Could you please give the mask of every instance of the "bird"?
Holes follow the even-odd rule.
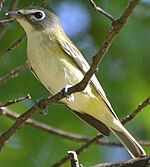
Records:
[[[34,75],[52,95],[56,94],[64,88],[65,88],[66,92],[68,88],[78,83],[83,79],[85,74],[90,68],[90,66],[82,54],[73,42],[69,38],[64,31],[61,25],[59,18],[52,12],[50,10],[39,7],[34,6],[15,11],[10,11],[9,14],[10,16],[18,21],[25,31],[27,36],[27,56],[29,67]],[[124,127],[119,120],[106,96],[104,91],[95,75],[93,75],[90,81],[84,91],[80,92],[73,93],[72,95],[66,97],[61,100],[72,112],[85,122],[90,125],[95,129],[105,136],[109,136],[111,132],[117,137],[126,148],[132,157],[133,158],[140,157],[146,155],[145,151],[141,146]]]

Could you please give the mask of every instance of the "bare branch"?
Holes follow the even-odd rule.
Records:
[[[99,140],[104,137],[103,135],[99,135],[93,138],[89,141],[83,145],[78,149],[77,148],[76,152],[78,155],[82,152],[86,150],[90,145],[95,143]],[[56,167],[60,166],[72,158],[68,156],[67,156],[65,157],[56,163],[51,166],[52,167]]]
[[[11,2],[9,6],[9,10],[13,10],[11,11],[15,10],[16,6],[17,8],[17,5],[20,0],[15,0],[11,1]],[[6,25],[8,25],[8,23],[11,23],[11,21],[8,21],[7,24],[4,24],[2,25],[4,26],[0,26],[0,40],[2,38],[6,30],[6,28],[5,30]],[[13,18],[12,21],[14,20]],[[6,0],[3,0],[4,1]],[[8,20],[9,20],[9,19],[8,18]],[[11,19],[10,18],[10,20],[11,20]],[[4,21],[5,23],[5,20]],[[1,25],[1,24],[0,23],[0,25]],[[1,1],[2,1],[2,0],[1,0]]]
[[[122,161],[110,163],[100,164],[93,166],[91,167],[149,167],[150,165],[150,156],[144,156],[146,157],[141,157],[134,159],[133,159],[126,161]]]
[[[18,131],[21,126],[27,119],[31,117],[35,114],[37,110],[36,107],[32,106],[34,107],[31,108],[26,112],[18,117],[17,121],[7,130],[9,131],[7,131],[0,136],[0,152],[4,146],[12,135],[16,132]]]
[[[19,102],[27,99],[31,99],[30,95],[28,94],[25,96],[17,99],[11,100],[3,104],[0,104],[0,108],[5,107],[7,107],[14,104],[19,103]]]
[[[113,22],[116,20],[114,17],[99,7],[98,7],[94,1],[95,0],[89,0],[89,1],[91,5],[95,12],[96,11],[100,13],[106,17]]]
[[[139,105],[137,109],[130,115],[125,118],[122,122],[124,124],[125,124],[135,118],[142,110],[144,108],[149,105],[150,105],[150,97],[147,98],[147,99],[140,104]]]
[[[103,146],[107,146],[116,147],[124,147],[121,143],[117,142],[113,142],[103,141],[98,141],[98,145],[99,144]],[[150,145],[150,141],[138,141],[139,144],[144,147],[149,147]]]
[[[21,37],[16,41],[8,48],[4,51],[0,53],[0,57],[4,56],[5,55],[11,51],[18,47],[25,38],[25,35],[24,35]],[[3,20],[6,21],[8,20]],[[10,20],[12,20],[11,18]]]
[[[53,96],[47,99],[43,99],[38,102],[37,104],[32,107],[27,111],[19,116],[15,123],[4,133],[0,136],[0,152],[4,146],[12,135],[19,130],[22,125],[30,118],[39,110],[44,109],[47,105],[51,105],[52,103],[56,103],[55,102],[60,100],[66,96],[64,95],[63,91],[60,92]]]
[[[43,131],[51,135],[55,135],[60,137],[63,138],[68,139],[74,141],[76,141],[85,142],[90,140],[90,138],[76,134],[61,130],[56,128],[40,122],[32,119],[28,119],[25,123],[26,124]],[[17,120],[17,119],[19,116],[19,114],[18,114],[14,112],[13,112],[7,108],[5,107],[4,107],[0,109],[0,114],[5,116],[13,120]]]
[[[77,142],[86,142],[90,140],[91,140],[91,138],[81,135],[65,131],[61,130],[56,128],[43,123],[32,119],[28,119],[25,123],[25,124],[40,130],[49,134],[50,135],[55,135],[62,138]],[[19,116],[20,115],[16,113],[5,107],[2,107],[0,110],[0,115],[3,115],[13,120],[17,120],[17,119]],[[123,145],[121,143],[115,142],[102,141],[98,140],[95,144],[100,144],[102,146],[106,146],[119,147],[123,147]],[[139,141],[139,143],[143,146],[150,146],[150,142],[148,141]]]
[[[80,167],[78,159],[78,157],[75,151],[68,151],[68,154],[71,159],[70,162],[71,160],[71,167]]]
[[[99,65],[106,54],[111,44],[115,38],[122,28],[126,22],[128,18],[132,12],[133,10],[139,2],[141,0],[132,0],[127,8],[121,17],[117,20],[113,22],[111,30],[105,40],[99,52],[93,57],[93,61],[91,67],[87,73],[86,74],[82,81],[78,84],[71,88],[70,89],[71,92],[74,89],[78,90],[79,89],[80,91],[85,89],[87,84],[90,80],[94,73],[96,73],[97,69],[98,69]]]
[[[5,20],[0,20],[0,26],[4,26],[8,24],[13,22],[15,20],[13,19],[9,19]],[[0,55],[1,55],[1,54],[0,53]]]
[[[125,147],[121,144],[123,143],[116,142],[104,141],[102,141],[98,140],[98,142],[94,144],[98,144],[102,146],[106,146],[117,147]],[[142,146],[146,147],[150,146],[150,141],[138,141],[138,143]]]
[[[8,74],[2,78],[0,78],[0,85],[5,83],[9,80],[13,79],[14,77],[18,76],[18,74],[26,68],[28,64],[27,65],[27,61],[26,63],[20,66],[13,70]]]

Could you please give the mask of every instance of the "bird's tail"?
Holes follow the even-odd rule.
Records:
[[[105,124],[99,120],[88,114],[84,113],[85,114],[74,111],[73,112],[83,120],[94,128],[98,131],[104,135],[109,136],[110,132],[111,131],[122,143],[127,149],[133,158],[140,157],[146,155],[145,151],[143,149],[140,145],[131,135],[123,126],[119,121],[118,119],[116,120],[115,118],[113,121],[105,123]]]
[[[140,145],[132,136],[123,126],[124,125],[120,124],[121,131],[118,131],[110,128],[110,129],[114,135],[118,138],[127,149],[133,158],[141,157],[142,156],[146,155],[145,151],[144,150]]]

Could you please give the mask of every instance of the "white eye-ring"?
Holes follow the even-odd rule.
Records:
[[[42,11],[37,11],[33,13],[29,16],[32,18],[33,18],[33,19],[38,21],[39,20],[43,20],[46,16],[44,12]]]

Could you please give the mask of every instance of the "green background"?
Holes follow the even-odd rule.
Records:
[[[97,75],[111,103],[119,118],[122,119],[135,110],[139,103],[145,100],[150,94],[150,20],[150,1],[142,1],[133,13],[125,26],[114,41],[107,54],[101,64]],[[75,150],[83,144],[79,142],[75,142],[52,135],[46,133],[31,127],[24,125],[9,141],[0,154],[0,167],[48,167],[59,160],[66,155],[68,150]],[[106,36],[111,25],[109,20],[98,13],[94,12],[90,6],[88,1],[82,0],[53,0],[46,8],[51,9],[60,17],[63,26],[66,32],[83,53],[88,61],[91,62],[92,56],[96,54],[101,46]],[[15,78],[0,86],[0,102],[3,103],[9,100],[21,97],[27,94],[31,95],[32,99],[21,102],[10,107],[10,109],[18,113],[23,113],[35,103],[39,99],[46,97],[50,95],[46,90],[32,75],[27,68]],[[38,113],[34,117],[35,119],[50,125],[64,130],[91,137],[97,134],[97,132],[77,118],[73,113],[63,106],[57,105],[49,106],[49,111],[47,115],[43,116]],[[79,156],[80,163],[87,167],[101,162],[106,162],[127,159],[131,158],[126,150],[122,148],[93,145],[88,150]],[[16,67],[24,63],[26,59],[26,40],[24,40],[19,47],[0,58],[0,77],[4,76]],[[143,140],[150,140],[150,118],[149,107],[146,107],[138,117],[126,125],[127,129],[138,139]],[[0,52],[4,51],[9,46],[25,33],[18,23],[14,23],[5,27],[5,32],[0,34]],[[97,1],[97,4],[117,18],[122,14],[129,1],[125,0],[120,1],[116,0]],[[14,122],[4,116],[0,116],[0,133],[5,132]],[[5,14],[8,10],[12,0],[6,0],[0,15],[0,19],[6,19]],[[31,5],[31,1],[27,0],[18,1],[17,10]],[[43,1],[32,0],[33,5],[38,5]],[[145,147],[146,152],[149,153],[150,149]],[[64,166],[70,166],[70,163],[66,163]],[[110,141],[115,140],[111,136]]]

